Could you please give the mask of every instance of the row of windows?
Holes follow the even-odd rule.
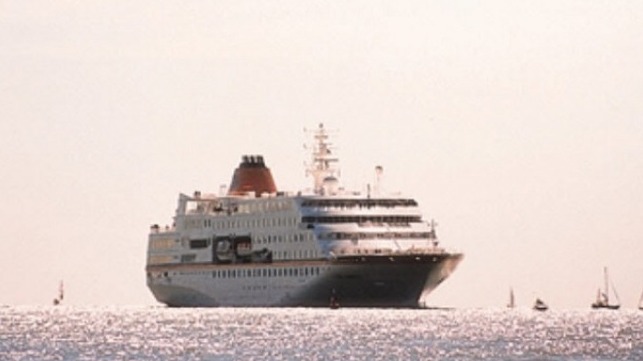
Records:
[[[180,258],[181,263],[191,263],[195,261],[196,259],[196,254],[182,254]]]
[[[258,202],[254,200],[250,202],[242,202],[238,203],[234,201],[225,202],[220,200],[202,200],[189,201],[186,205],[186,213],[204,213],[208,212],[217,214],[224,213],[229,215],[233,213],[245,213],[243,214],[288,211],[292,210],[292,201],[285,199],[274,199]]]
[[[372,216],[360,215],[358,216],[309,216],[303,217],[303,222],[306,223],[365,223],[369,222],[395,224],[407,224],[421,221],[421,216]]]
[[[158,250],[163,249],[167,249],[172,248],[175,244],[176,243],[175,239],[151,239],[149,245],[150,249]]]
[[[273,251],[274,257],[277,259],[310,259],[319,257],[318,251],[314,250],[297,250],[293,251]]]
[[[191,250],[192,249],[195,249],[206,248],[210,246],[210,240],[208,239],[194,239],[189,241]]]
[[[320,238],[324,239],[333,240],[359,240],[388,239],[427,239],[432,238],[433,233],[429,232],[420,232],[398,233],[393,233],[387,232],[389,233],[325,233],[320,235]]]
[[[357,207],[361,208],[382,207],[386,208],[401,207],[414,207],[418,205],[416,201],[412,199],[318,199],[314,200],[307,200],[301,203],[303,207],[314,207],[337,208],[353,208]]]
[[[197,255],[193,253],[188,254],[181,254],[180,256],[162,255],[153,255],[149,256],[148,263],[151,264],[166,264],[173,263],[178,260],[182,263],[194,263],[197,259]],[[307,249],[305,250],[283,251],[273,251],[273,257],[276,259],[313,259],[319,257],[319,252],[316,250]]]
[[[270,235],[256,238],[255,243],[259,245],[263,245],[275,243],[282,243],[287,242],[291,243],[298,242],[303,242],[312,237],[310,234],[296,234],[292,235],[286,235],[282,236]],[[150,240],[150,249],[155,250],[161,250],[173,248],[178,241],[173,239],[162,239],[158,240]],[[201,249],[209,247],[211,244],[211,239],[191,239],[189,242],[189,249]],[[186,241],[184,241],[182,245],[186,248]]]
[[[148,259],[148,264],[167,264],[172,262],[173,261],[173,257],[168,255],[150,255]]]
[[[265,278],[272,277],[307,277],[318,276],[329,269],[326,267],[285,267],[283,268],[241,269],[216,270],[211,272],[201,271],[187,271],[175,272],[171,273],[166,271],[161,273],[152,273],[148,272],[148,277],[153,277],[157,278],[175,276],[179,275],[183,276],[206,275],[211,275],[212,278],[226,279],[241,278],[257,278],[261,277]]]
[[[218,270],[212,272],[212,277],[224,279],[227,278],[238,278],[267,277],[301,277],[318,276],[322,271],[321,267],[303,267],[301,268],[274,268],[252,269],[238,269]]]
[[[199,218],[195,219],[185,218],[185,227],[188,229],[199,229],[203,228],[216,229],[223,229],[227,230],[232,229],[262,228],[277,227],[296,227],[299,223],[299,218],[288,217],[286,218],[259,218],[237,219],[229,219],[225,220],[219,219],[203,219]]]
[[[306,241],[307,239],[311,239],[312,235],[310,234],[296,234],[292,235],[286,235],[282,236],[270,235],[255,238],[255,244],[260,245],[284,243],[287,242],[289,243],[302,242]],[[189,242],[189,249],[201,249],[205,248],[210,247],[211,243],[211,239],[190,239]],[[174,243],[173,241],[167,248],[170,248]],[[186,245],[184,240],[183,247],[187,246]]]
[[[284,243],[288,242],[289,243],[304,242],[304,241],[312,239],[312,234],[303,234],[295,233],[297,234],[281,235],[283,236],[272,235],[260,236],[255,238],[255,245],[262,245]],[[211,239],[193,239],[189,241],[189,249],[200,249],[209,247],[211,244]],[[186,247],[185,240],[183,243],[183,247]]]
[[[188,229],[199,229],[204,228],[229,230],[234,229],[291,227],[295,227],[299,225],[299,218],[288,217],[290,218],[254,219],[223,220],[203,219],[185,219],[185,227]],[[388,224],[390,226],[395,226],[408,227],[410,223],[421,222],[421,216],[400,216],[396,215],[390,216],[374,216],[360,215],[358,216],[307,216],[302,218],[302,222],[307,223],[357,223],[363,226]]]
[[[391,223],[378,222],[366,221],[368,222],[358,223],[358,226],[362,228],[384,227],[406,228],[410,227],[410,223],[404,223],[406,222],[399,223],[389,222]]]
[[[229,215],[237,213],[249,214],[258,213],[275,212],[288,211],[292,210],[292,202],[288,200],[273,200],[260,202],[254,201],[246,203],[227,202],[207,200],[201,200],[189,202],[186,205],[186,213],[199,214],[208,213],[220,215]]]
[[[312,234],[293,234],[289,235],[278,236],[274,235],[269,235],[256,238],[255,242],[258,244],[266,244],[287,242],[291,243],[296,242],[303,242],[312,238]]]
[[[238,206],[238,211],[242,213],[262,213],[272,211],[287,211],[292,209],[292,202],[289,200],[279,199],[263,202],[258,202],[240,203]]]

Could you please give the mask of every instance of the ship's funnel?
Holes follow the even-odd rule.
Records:
[[[264,193],[276,193],[276,187],[270,169],[265,166],[263,157],[259,155],[255,156],[242,156],[242,161],[234,173],[228,195],[243,195],[253,191],[257,197]]]

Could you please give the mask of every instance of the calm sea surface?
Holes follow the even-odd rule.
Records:
[[[296,309],[171,309],[159,307],[20,307],[0,307],[0,360],[643,360],[643,311],[630,310],[608,311],[574,310],[539,313],[529,310],[479,310],[475,309],[455,310]]]

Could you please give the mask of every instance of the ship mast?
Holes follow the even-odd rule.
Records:
[[[339,173],[339,169],[334,165],[339,161],[331,152],[332,144],[328,141],[329,133],[324,127],[323,123],[320,123],[318,128],[313,131],[314,144],[312,146],[312,162],[307,164],[306,175],[312,175],[314,183],[314,193],[320,195],[324,194],[324,184],[327,182],[337,182],[336,174],[337,176]]]

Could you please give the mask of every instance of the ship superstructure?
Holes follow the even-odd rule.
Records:
[[[321,125],[315,131],[312,158],[307,171],[314,179],[311,192],[290,193],[278,191],[262,156],[244,156],[234,175],[227,195],[218,195],[195,192],[191,195],[180,194],[173,225],[164,227],[153,225],[149,237],[147,267],[147,284],[158,301],[171,306],[290,306],[327,307],[331,304],[346,307],[419,307],[426,295],[451,274],[462,258],[462,254],[448,252],[439,245],[433,222],[423,221],[417,202],[410,198],[348,192],[339,187],[337,159],[332,153],[326,129]]]

